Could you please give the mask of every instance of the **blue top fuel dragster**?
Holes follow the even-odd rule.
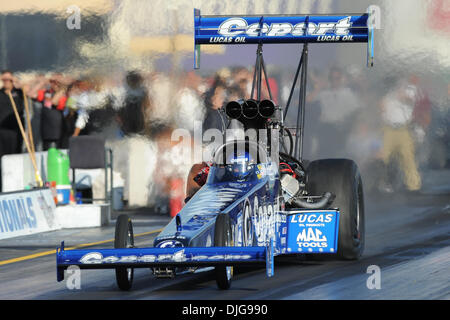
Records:
[[[131,220],[125,214],[117,218],[114,249],[64,250],[64,242],[57,250],[57,281],[64,280],[64,270],[73,265],[83,269],[112,268],[116,270],[116,279],[120,289],[127,290],[131,288],[134,268],[151,268],[156,277],[172,277],[179,273],[196,271],[205,267],[215,267],[218,288],[225,289],[230,287],[234,266],[265,263],[268,277],[274,275],[274,256],[288,254],[333,254],[342,259],[358,259],[364,250],[364,206],[361,176],[355,162],[347,159],[325,159],[313,161],[306,167],[302,158],[308,43],[353,42],[364,42],[368,44],[368,65],[373,63],[373,31],[368,22],[371,14],[351,15],[278,15],[256,16],[201,16],[199,10],[194,10],[195,30],[195,68],[199,67],[201,44],[257,44],[257,51],[251,99],[227,102],[222,109],[228,120],[234,119],[242,123],[247,132],[258,131],[256,135],[248,135],[242,140],[231,140],[216,150],[206,184],[198,191],[155,239],[153,248],[135,248]],[[262,73],[271,98],[262,51],[263,43],[303,43],[303,49],[287,105],[283,109],[270,100],[261,100]],[[283,125],[284,119],[300,75],[300,94],[295,135]]]

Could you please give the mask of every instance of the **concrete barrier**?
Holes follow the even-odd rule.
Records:
[[[55,230],[62,228],[57,218],[56,220],[55,211],[56,208],[50,189],[40,189],[36,190],[0,194],[0,239],[8,238]]]
[[[55,214],[57,219],[62,229],[63,228],[78,228],[97,227],[105,225],[108,223],[110,215],[110,206],[107,204],[78,204],[80,205],[75,205],[57,206]]]

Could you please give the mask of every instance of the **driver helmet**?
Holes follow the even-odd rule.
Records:
[[[240,152],[234,153],[227,158],[226,167],[227,171],[233,175],[237,180],[242,180],[249,176],[253,170],[256,164],[254,160],[251,156],[249,152],[243,152],[245,151]]]

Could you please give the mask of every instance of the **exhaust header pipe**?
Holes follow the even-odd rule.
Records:
[[[238,119],[242,117],[242,116],[246,119],[252,120],[259,116],[265,119],[272,117],[275,113],[276,107],[274,102],[270,100],[263,100],[259,102],[253,99],[249,99],[247,100],[242,100],[232,101],[228,102],[225,106],[225,112],[228,117],[232,119]]]
[[[258,103],[256,100],[250,99],[246,101],[245,104],[243,111],[243,116],[248,119],[253,119],[257,117],[259,112],[258,107]]]
[[[237,119],[241,117],[243,109],[244,100],[239,100],[237,101],[232,101],[228,102],[225,106],[225,112],[228,117],[232,119]]]
[[[270,118],[275,112],[275,104],[273,101],[269,100],[263,100],[259,103],[258,110],[258,111],[261,117],[266,118]]]

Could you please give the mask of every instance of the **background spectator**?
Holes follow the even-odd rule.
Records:
[[[319,157],[342,157],[343,145],[345,145],[350,133],[355,119],[357,115],[356,111],[361,108],[361,103],[352,89],[348,87],[344,73],[339,68],[335,67],[330,69],[328,77],[328,83],[323,79],[313,78],[313,83],[314,89],[306,98],[307,103],[314,101],[318,101],[320,110],[319,123],[322,133],[323,140],[319,144]]]
[[[151,107],[148,91],[145,87],[143,81],[143,77],[136,71],[130,71],[126,76],[126,92],[123,106],[119,110],[119,116],[122,131],[126,134],[136,134],[143,133],[145,125],[145,118],[146,110]]]
[[[23,140],[15,114],[9,96],[10,93],[15,103],[23,125],[25,128],[23,114],[24,106],[23,93],[22,89],[16,87],[15,84],[17,81],[14,77],[12,71],[6,70],[1,72],[1,78],[3,85],[2,89],[0,89],[0,160],[3,155],[18,153],[22,152],[21,151]],[[1,190],[1,178],[0,180],[0,192]],[[0,177],[1,175],[1,167],[0,169]]]
[[[67,98],[65,111],[64,113],[63,132],[61,144],[61,148],[66,149],[69,147],[69,138],[74,134],[76,127],[76,122],[78,117],[77,108],[77,96],[79,93],[79,87],[80,81],[75,81],[68,86],[66,94]]]
[[[98,119],[98,113],[103,113],[108,100],[108,93],[106,90],[102,90],[102,85],[100,80],[96,78],[84,79],[79,82],[79,95],[75,96],[77,113],[77,118],[75,122],[75,127],[72,136],[87,135],[97,131],[101,131],[100,127],[106,123],[109,119]]]
[[[62,139],[63,137],[64,121],[64,117],[63,113],[67,99],[66,94],[66,89],[62,81],[62,76],[59,74],[55,74],[50,78],[48,83],[45,84],[45,88],[38,90],[37,94],[29,95],[37,101],[42,103],[41,118],[41,135],[43,143],[43,149],[44,151],[48,150],[51,144],[54,144],[57,148],[61,148]]]
[[[201,77],[194,72],[187,72],[182,79],[181,87],[176,96],[175,103],[176,108],[175,123],[178,128],[185,128],[192,132],[194,128],[194,122],[203,120],[204,113],[204,101],[202,101],[200,89],[202,81]]]
[[[203,123],[203,131],[210,129],[217,129],[221,131],[225,130],[224,124],[224,120],[221,115],[219,110],[223,105],[226,100],[226,85],[224,81],[220,76],[216,76],[213,84],[211,88],[205,95],[205,102],[206,112],[205,117]]]
[[[389,166],[395,155],[403,175],[406,188],[411,191],[418,191],[421,187],[421,179],[415,159],[415,145],[411,130],[410,130],[413,118],[413,114],[417,100],[417,87],[410,83],[406,83],[399,81],[388,94],[385,95],[380,104],[382,114],[383,126],[383,143],[382,156],[384,164]],[[382,187],[389,192],[393,191],[391,186],[388,183],[388,178],[386,177],[386,185]]]

